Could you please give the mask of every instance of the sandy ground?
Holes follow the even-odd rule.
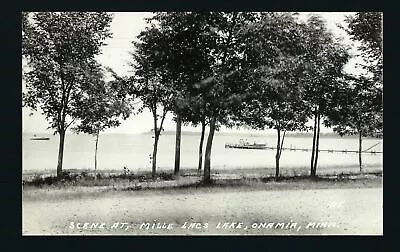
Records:
[[[272,191],[259,190],[253,191],[233,191],[228,189],[218,190],[212,188],[194,192],[154,193],[150,191],[142,193],[130,192],[117,192],[96,197],[62,200],[23,200],[23,235],[40,234],[72,234],[81,235],[104,234],[135,235],[164,234],[172,235],[179,234],[188,235],[197,234],[274,234],[290,235],[313,234],[383,234],[383,188],[296,190]],[[194,223],[191,229],[182,227],[185,222]],[[218,228],[218,222],[229,223],[225,228]],[[141,224],[149,223],[149,230]],[[160,228],[150,228],[158,223]]]

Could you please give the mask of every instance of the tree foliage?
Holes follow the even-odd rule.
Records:
[[[332,33],[328,31],[324,20],[319,15],[310,15],[304,27],[304,33],[307,47],[303,59],[305,63],[306,70],[302,81],[305,85],[305,101],[307,105],[307,112],[314,121],[313,132],[313,140],[311,158],[311,175],[315,177],[316,173],[319,151],[319,137],[321,121],[326,124],[325,118],[330,112],[331,108],[330,104],[334,98],[334,94],[337,90],[340,81],[344,73],[343,68],[348,61],[349,57],[348,48],[335,39]]]
[[[158,27],[149,20],[149,26],[138,35],[139,42],[134,42],[135,52],[132,54],[134,62],[132,64],[135,70],[135,76],[130,81],[132,87],[130,88],[132,93],[141,100],[142,105],[139,109],[139,113],[145,109],[149,109],[153,117],[153,123],[154,141],[152,159],[152,176],[155,177],[156,171],[156,161],[158,144],[166,114],[174,109],[173,90],[170,84],[171,79],[165,61],[165,56],[169,46],[167,41]]]
[[[60,144],[57,174],[61,175],[64,136],[67,129],[80,115],[80,102],[83,90],[89,90],[101,81],[102,77],[99,64],[95,61],[95,56],[99,54],[104,39],[111,36],[109,26],[112,18],[110,14],[104,13],[74,12],[39,12],[37,13],[23,13],[22,18],[23,29],[22,34],[22,54],[27,63],[27,68],[24,72],[24,78],[26,85],[26,91],[23,95],[23,105],[35,110],[39,107],[50,124],[49,128],[60,134]]]
[[[333,126],[333,130],[342,136],[347,135],[354,135],[360,133],[364,137],[374,136],[379,137],[383,135],[382,110],[382,90],[378,88],[371,86],[369,80],[364,77],[360,77],[346,76],[341,84],[333,104],[331,104],[332,108],[327,125]]]
[[[40,13],[24,14],[23,19],[22,54],[27,61],[29,70],[25,72],[26,92],[23,96],[24,105],[36,110],[37,106],[41,108],[46,118],[50,123],[50,127],[56,130],[56,132],[65,131],[79,112],[78,102],[82,89],[89,89],[92,84],[98,82],[101,76],[98,65],[94,57],[100,53],[100,48],[105,38],[110,36],[108,28],[111,21],[111,15],[104,13],[85,13],[81,12],[59,13],[42,12]],[[69,122],[65,121],[69,117]]]
[[[195,83],[210,75],[211,71],[210,66],[210,50],[212,47],[213,40],[206,32],[209,26],[208,21],[212,13],[184,12],[169,12],[167,13],[156,13],[153,17],[149,19],[155,27],[159,30],[162,37],[162,43],[169,44],[162,52],[162,63],[166,70],[169,82],[164,84],[169,86],[172,92],[173,110],[177,126],[176,139],[175,173],[179,173],[180,159],[180,136],[182,121],[185,124],[191,123],[195,125],[205,122],[204,111],[204,103],[199,95],[199,91],[195,87]]]
[[[121,119],[126,120],[132,111],[132,97],[129,97],[127,93],[127,81],[119,78],[108,81],[102,80],[97,83],[93,83],[90,90],[82,90],[81,97],[77,102],[80,108],[79,115],[79,122],[77,126],[72,129],[78,133],[81,132],[93,135],[96,135],[100,132],[108,128],[117,127],[121,124]]]
[[[279,159],[281,155],[285,132],[295,130],[302,130],[306,128],[307,116],[303,98],[304,94],[300,79],[304,71],[303,62],[301,57],[304,53],[306,44],[304,40],[300,23],[294,16],[288,13],[261,13],[258,22],[249,24],[243,29],[244,33],[243,47],[244,51],[242,62],[242,66],[248,73],[244,80],[247,84],[247,93],[244,97],[234,113],[233,118],[241,124],[244,124],[256,129],[261,129],[272,128],[277,130],[276,176],[279,176]],[[280,137],[283,131],[283,138]]]
[[[108,128],[120,126],[121,120],[127,119],[132,111],[131,102],[132,98],[128,96],[127,89],[128,91],[127,80],[119,77],[111,70],[114,78],[113,80],[107,82],[102,79],[98,83],[94,83],[89,90],[82,90],[81,98],[78,103],[80,109],[79,114],[80,114],[77,126],[71,129],[77,133],[83,132],[84,133],[90,134],[96,137],[95,152],[95,171],[97,168],[97,151],[100,132]]]
[[[346,30],[353,40],[361,41],[361,44],[359,48],[361,51],[369,53],[369,56],[376,58],[380,57],[383,50],[383,44],[382,13],[378,12],[358,12],[353,16],[349,16],[345,19],[348,26]]]
[[[377,85],[383,86],[383,78],[382,74],[383,70],[383,14],[380,12],[358,12],[353,16],[348,16],[345,20],[348,26],[344,28],[353,40],[361,43],[358,48],[361,53],[361,57],[364,59],[364,63],[360,63],[361,67],[369,72],[372,81]]]
[[[305,120],[295,120],[296,115],[300,116],[305,113],[295,113],[303,111],[301,104],[303,96],[302,89],[301,77],[304,71],[303,62],[301,57],[304,52],[304,39],[302,42],[300,26],[292,16],[288,14],[267,13],[263,15],[260,21],[248,28],[245,34],[246,40],[245,39],[246,48],[244,52],[243,66],[245,66],[246,71],[250,72],[246,78],[248,93],[246,97],[238,108],[236,115],[240,116],[236,120],[242,120],[247,124],[259,129],[270,128],[276,128],[279,123],[282,130],[293,130],[301,128],[299,122]]]
[[[343,77],[339,91],[335,94],[336,99],[330,106],[332,109],[330,114],[328,123],[333,127],[334,131],[341,135],[341,136],[359,134],[359,161],[360,171],[362,171],[362,137],[372,136],[377,137],[382,137],[383,133],[383,105],[382,101],[383,77],[382,33],[382,14],[375,12],[362,12],[346,18],[347,26],[346,30],[353,40],[360,42],[358,49],[362,52],[362,57],[365,62],[358,65],[367,70],[367,74],[359,76],[349,75]]]

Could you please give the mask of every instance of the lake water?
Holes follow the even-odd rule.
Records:
[[[98,169],[122,170],[124,166],[128,167],[131,171],[140,170],[152,171],[149,156],[152,152],[153,140],[150,134],[104,134],[99,137],[98,152]],[[225,148],[225,143],[237,143],[241,138],[246,139],[250,142],[265,143],[269,146],[276,146],[276,136],[272,135],[259,136],[236,134],[228,135],[216,134],[213,142],[211,162],[212,168],[221,169],[242,168],[275,167],[275,150],[249,150]],[[31,141],[32,134],[23,134],[22,140],[23,156],[23,172],[38,170],[55,170],[57,161],[59,137],[50,135],[50,141]],[[63,169],[94,169],[94,159],[95,137],[87,135],[75,135],[71,134],[66,136],[64,154]],[[183,135],[181,141],[181,165],[182,169],[197,167],[198,157],[198,150],[200,134],[196,135]],[[174,165],[175,135],[162,135],[160,139],[157,160],[158,170],[172,170]],[[332,153],[320,152],[318,163],[319,167],[352,166],[357,171],[358,159],[358,153]],[[286,150],[282,152],[281,161],[282,170],[286,168],[309,167],[311,152]],[[320,149],[358,150],[358,138],[325,137],[321,136],[320,141]],[[312,148],[312,137],[293,137],[287,136],[283,147]],[[382,154],[363,154],[363,163],[367,166],[382,166]],[[380,139],[363,139],[363,150],[381,141]],[[382,151],[382,143],[370,150]],[[204,151],[207,137],[206,133],[204,145]]]

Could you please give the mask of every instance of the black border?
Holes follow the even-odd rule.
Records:
[[[364,10],[373,11],[379,11],[383,10],[382,1],[365,1],[359,0],[355,1],[343,0],[327,0],[323,1],[311,0],[305,0],[301,1],[295,0],[287,0],[283,1],[277,0],[264,1],[250,0],[243,1],[235,0],[205,0],[201,1],[179,0],[137,0],[133,1],[123,0],[106,1],[102,0],[93,2],[89,1],[65,0],[61,1],[41,0],[23,0],[18,8],[27,11],[70,11],[74,10],[97,11],[134,11],[138,12],[143,11],[299,11],[360,11]]]
[[[395,219],[390,217],[396,213],[394,206],[398,197],[394,182],[400,177],[393,174],[399,171],[392,157],[398,144],[396,137],[398,121],[398,108],[396,102],[399,85],[395,75],[398,60],[398,30],[395,20],[397,13],[391,11],[396,10],[395,6],[385,5],[383,1],[346,1],[340,0],[332,1],[297,1],[293,0],[260,2],[251,0],[241,1],[201,1],[191,2],[186,0],[176,1],[117,0],[113,1],[59,1],[25,0],[11,7],[11,11],[3,12],[1,16],[2,53],[2,106],[3,114],[1,126],[3,135],[1,153],[3,162],[0,174],[0,193],[2,197],[0,236],[3,241],[1,245],[18,245],[18,248],[31,250],[34,246],[41,249],[74,251],[99,249],[116,250],[141,250],[155,249],[159,251],[169,249],[176,250],[181,247],[187,250],[210,250],[229,251],[233,249],[248,250],[284,250],[288,248],[324,251],[351,250],[355,251],[374,250],[385,250],[382,246],[382,241],[391,237],[391,231],[397,228]],[[70,11],[72,10],[97,11],[208,11],[229,10],[252,11],[384,11],[384,17],[384,122],[385,133],[384,178],[384,237],[336,236],[274,236],[207,236],[185,237],[181,236],[145,237],[118,236],[112,237],[78,237],[74,236],[50,237],[22,237],[21,177],[22,159],[21,83],[20,11]],[[396,198],[390,199],[392,195]]]

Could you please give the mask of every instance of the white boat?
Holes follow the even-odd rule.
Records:
[[[225,148],[230,148],[247,149],[266,149],[268,148],[266,143],[257,143],[255,142],[251,143],[246,140],[241,139],[240,138],[239,143],[227,143],[225,144]]]

